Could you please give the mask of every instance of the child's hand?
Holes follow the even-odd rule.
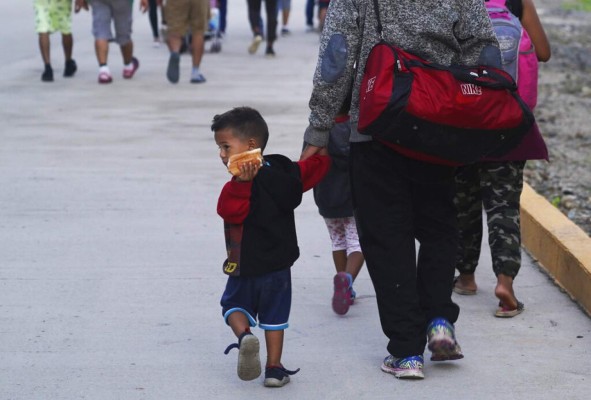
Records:
[[[248,163],[243,163],[239,165],[240,174],[236,178],[237,181],[244,182],[252,181],[257,174],[261,166],[260,163],[254,162],[246,162]]]

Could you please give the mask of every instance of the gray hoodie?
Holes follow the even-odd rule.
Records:
[[[358,134],[357,129],[359,106],[359,87],[369,52],[380,40],[373,0],[331,0],[321,38],[318,61],[313,81],[313,90],[309,104],[311,110],[308,127],[304,136],[305,143],[325,148],[328,142],[329,132],[334,122],[334,118],[352,87],[353,92],[350,112],[352,132],[350,141],[355,142],[371,140],[369,136]],[[430,61],[447,65],[452,64],[472,65],[478,63],[483,48],[492,46],[499,47],[483,0],[378,0],[380,16],[383,28],[383,37],[387,42]]]

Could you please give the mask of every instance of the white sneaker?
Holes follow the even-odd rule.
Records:
[[[263,40],[263,37],[260,35],[256,35],[253,40],[251,44],[248,48],[248,52],[251,54],[253,54],[257,52],[259,46]]]

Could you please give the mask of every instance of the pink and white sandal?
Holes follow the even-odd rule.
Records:
[[[112,82],[112,77],[110,73],[108,72],[102,71],[104,72],[100,72],[98,76],[98,83],[101,84],[107,84]]]

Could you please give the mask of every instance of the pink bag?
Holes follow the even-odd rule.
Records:
[[[522,99],[529,107],[533,111],[537,103],[538,89],[538,61],[533,44],[527,32],[522,26],[518,17],[511,13],[506,4],[508,0],[486,0],[485,4],[498,39],[503,59],[503,68],[516,80],[518,93]],[[548,159],[548,151],[536,123],[517,146],[506,155],[498,158],[486,158],[486,160],[499,160],[512,161],[534,159]]]
[[[503,67],[514,79],[517,83],[519,95],[532,110],[535,108],[537,101],[538,79],[538,62],[534,47],[530,38],[527,32],[522,26],[518,17],[512,14],[506,5],[506,0],[487,0],[485,4],[499,42],[503,59]]]

